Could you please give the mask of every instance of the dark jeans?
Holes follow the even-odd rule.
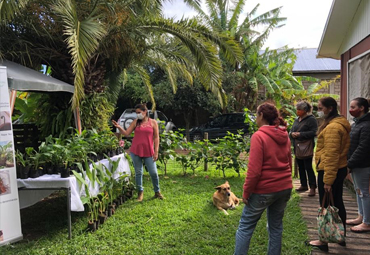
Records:
[[[344,229],[346,229],[346,210],[343,201],[343,182],[347,175],[347,167],[345,167],[338,170],[336,178],[333,184],[332,185],[332,190],[334,202],[334,206],[338,208],[338,214],[342,221],[344,225]],[[320,170],[318,172],[318,188],[320,204],[321,207],[323,197],[325,193],[324,186],[323,178],[324,176],[324,171]],[[327,207],[327,204],[325,204],[325,207]]]
[[[305,159],[296,159],[298,165],[299,171],[300,180],[301,186],[307,187],[307,175],[308,177],[308,183],[310,188],[315,188],[317,187],[316,183],[316,179],[314,171],[312,165],[312,157]]]

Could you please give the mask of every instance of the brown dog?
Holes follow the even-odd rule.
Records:
[[[222,211],[228,216],[228,212],[225,210],[231,209],[235,209],[235,207],[239,205],[239,200],[235,195],[232,191],[231,193],[229,182],[228,184],[228,181],[221,185],[216,187],[217,191],[213,193],[213,203],[217,208],[218,209]]]

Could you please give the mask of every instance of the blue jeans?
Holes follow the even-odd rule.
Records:
[[[266,194],[252,194],[249,199],[248,205],[244,207],[238,229],[236,233],[236,242],[234,255],[246,255],[248,252],[251,238],[255,228],[263,212],[267,207],[267,215],[269,239],[268,246],[268,255],[275,255],[281,254],[281,247],[283,227],[283,221],[284,211],[291,194],[291,188],[278,192]]]
[[[146,167],[151,177],[152,182],[154,190],[154,192],[159,192],[160,190],[159,183],[159,179],[157,171],[156,164],[152,157],[141,157],[136,155],[131,152],[130,151],[130,155],[132,159],[134,168],[135,170],[135,179],[137,191],[143,191],[144,189],[142,185],[143,173],[143,160],[144,162]]]
[[[363,218],[363,223],[370,224],[370,202],[369,187],[370,171],[370,167],[366,167],[368,168],[356,168],[352,169],[351,175],[354,182],[356,193],[358,208],[358,214],[362,216]]]

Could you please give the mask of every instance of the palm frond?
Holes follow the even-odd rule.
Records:
[[[254,16],[257,12],[258,9],[260,5],[259,3],[257,4],[256,5],[250,12],[249,12],[247,16],[249,19]]]
[[[148,91],[149,95],[151,99],[152,105],[152,110],[154,111],[156,108],[156,103],[154,97],[152,85],[150,81],[150,77],[146,70],[143,67],[139,65],[132,65],[132,69],[137,73],[139,74]]]
[[[214,92],[217,92],[220,87],[221,83],[222,69],[220,60],[217,56],[217,50],[211,42],[204,40],[200,35],[195,33],[195,30],[190,29],[195,27],[202,29],[207,29],[200,26],[198,27],[194,20],[182,20],[176,23],[171,20],[158,19],[154,21],[147,21],[146,24],[141,26],[143,30],[147,29],[151,31],[155,30],[159,32],[163,32],[168,33],[178,38],[189,50],[193,56],[198,70],[198,77],[200,81],[207,90],[209,89]]]
[[[271,17],[277,16],[276,17],[280,14],[281,10],[282,7],[276,7],[278,8],[273,9],[262,14],[250,20],[250,23],[255,25],[262,24],[267,24],[263,22],[265,21],[263,20],[269,19]],[[285,19],[286,21],[286,18]]]
[[[106,32],[103,24],[99,20],[98,16],[91,15],[84,20],[80,21],[77,14],[76,5],[70,0],[65,1],[60,1],[54,4],[53,8],[58,15],[62,18],[64,25],[64,35],[67,36],[66,41],[70,53],[72,58],[72,66],[75,77],[74,81],[75,91],[72,101],[72,108],[75,109],[79,106],[79,103],[84,96],[84,77],[85,67],[91,56],[97,49],[100,41],[104,36]]]
[[[234,8],[231,10],[233,14],[228,23],[228,28],[230,29],[234,27],[238,26],[239,17],[242,12],[245,5],[246,0],[240,0],[236,3],[235,8]]]
[[[0,3],[0,22],[7,22],[11,21],[14,17],[15,15],[19,14],[20,10],[26,6],[29,0],[1,0]]]

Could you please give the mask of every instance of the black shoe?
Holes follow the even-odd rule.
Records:
[[[299,188],[295,189],[297,192],[303,192],[308,190],[308,187],[306,186],[300,186]]]
[[[340,244],[338,245],[345,247],[346,246],[346,242],[344,241],[337,244]]]
[[[306,245],[313,247],[315,247],[321,250],[322,251],[327,252],[329,251],[328,246],[328,244],[316,245],[311,244],[309,241],[306,241]]]

